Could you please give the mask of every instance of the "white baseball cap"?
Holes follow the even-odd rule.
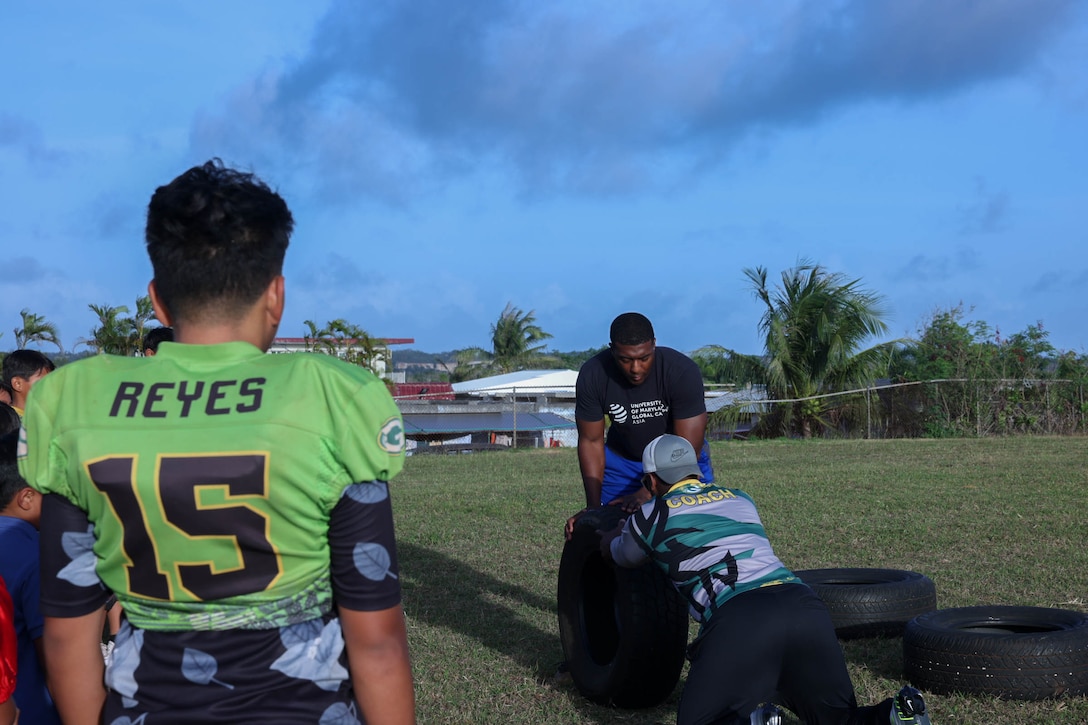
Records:
[[[685,438],[670,434],[665,434],[654,439],[645,447],[642,459],[644,473],[654,473],[668,484],[674,484],[693,475],[697,477],[702,476],[694,448]]]

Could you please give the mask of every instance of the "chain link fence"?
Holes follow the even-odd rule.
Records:
[[[479,450],[518,448],[549,448],[575,446],[578,442],[574,419],[574,387],[512,385],[505,389],[483,388],[476,390],[462,384],[455,394],[448,384],[444,386],[429,386],[425,392],[414,391],[410,394],[394,396],[403,417],[409,454],[464,452]]]
[[[813,436],[831,438],[981,437],[1011,435],[1082,435],[1088,433],[1088,403],[1084,382],[1065,380],[998,380],[946,379],[918,382],[888,383],[801,399],[768,399],[759,387],[739,390],[726,386],[707,386],[708,438],[714,440],[781,435],[780,422],[787,407],[802,405],[815,413],[818,423],[812,430]],[[409,453],[460,452],[495,449],[568,447],[577,445],[574,389],[526,385],[500,390],[452,391],[449,386],[435,386],[395,397],[404,418]]]
[[[712,414],[707,434],[713,438],[729,437],[739,431],[747,434],[776,435],[789,407],[807,409],[820,421],[811,434],[824,437],[870,438],[971,437],[1013,435],[1072,435],[1088,433],[1088,405],[1083,381],[1041,379],[943,379],[917,382],[888,383],[801,399],[772,400],[758,394],[732,393],[728,405],[719,406]]]

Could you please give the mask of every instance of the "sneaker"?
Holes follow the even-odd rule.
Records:
[[[755,710],[751,715],[750,721],[751,725],[782,725],[783,721],[783,713],[781,709],[772,703],[765,703]]]
[[[927,713],[927,709],[921,693],[916,689],[910,686],[904,686],[894,698],[890,718],[891,725],[931,725],[931,721]]]

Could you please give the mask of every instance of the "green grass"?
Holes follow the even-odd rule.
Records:
[[[935,580],[940,608],[986,604],[1032,605],[1088,611],[1088,438],[1009,438],[978,440],[790,441],[714,443],[712,451],[718,480],[747,490],[755,497],[777,554],[791,568],[876,567],[918,570]],[[562,522],[585,504],[572,448],[411,458],[393,486],[405,603],[417,690],[417,710],[421,723],[673,723],[682,684],[661,707],[642,711],[611,710],[585,701],[573,687],[552,684],[554,665],[562,659],[555,608],[557,570],[563,544]],[[929,695],[933,723],[1076,724],[1088,723],[1088,697],[1037,702],[998,702],[990,698]],[[888,697],[903,684],[901,638],[846,641],[843,649],[862,704]]]

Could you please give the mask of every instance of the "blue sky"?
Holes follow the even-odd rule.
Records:
[[[213,156],[255,172],[284,195],[297,220],[286,268],[289,307],[280,334],[300,337],[304,320],[348,319],[376,336],[415,338],[414,348],[436,351],[490,344],[490,326],[508,302],[535,315],[556,350],[602,346],[614,315],[636,309],[653,320],[659,343],[688,351],[709,343],[757,354],[759,309],[742,270],[763,265],[772,278],[807,258],[884,296],[890,337],[911,336],[936,312],[963,305],[966,320],[983,320],[1007,335],[1041,322],[1059,350],[1088,351],[1088,5],[1074,0],[918,0],[614,2],[387,1],[138,3],[6,2],[0,17],[0,163],[0,349],[11,349],[24,306],[56,323],[68,350],[96,324],[87,304],[131,305],[151,276],[141,237],[146,204],[155,187]]]

